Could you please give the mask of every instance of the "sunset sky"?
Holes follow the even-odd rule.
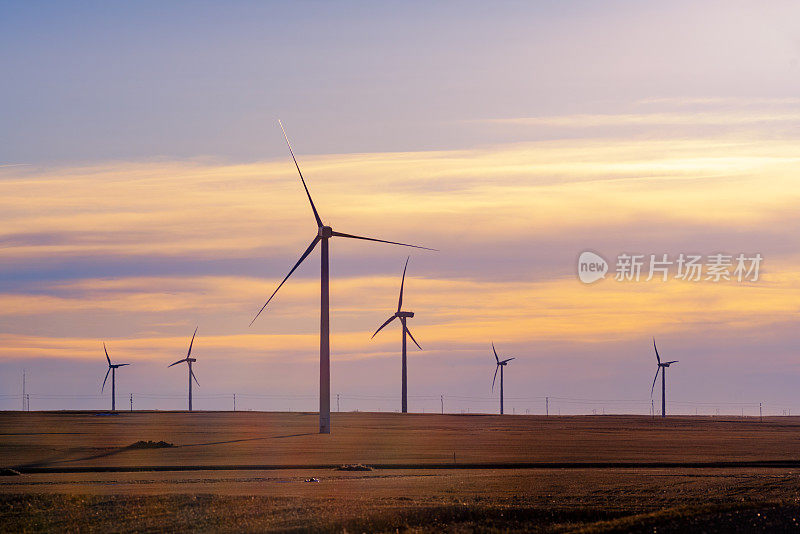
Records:
[[[212,3],[0,2],[0,334],[0,409],[19,409],[22,369],[26,369],[32,409],[105,408],[110,402],[99,391],[106,370],[102,342],[116,361],[133,363],[118,373],[118,403],[125,408],[132,392],[138,408],[185,408],[186,369],[166,366],[183,357],[196,325],[196,409],[229,409],[235,392],[241,409],[316,410],[318,385],[319,252],[305,262],[251,328],[251,319],[316,234],[315,221],[276,120],[282,119],[321,217],[339,231],[437,248],[437,253],[342,239],[331,241],[332,301],[332,391],[341,395],[341,409],[397,410],[400,403],[400,330],[393,324],[371,341],[370,336],[395,309],[403,264],[410,252],[405,299],[412,332],[425,351],[409,351],[410,411],[438,411],[444,394],[446,411],[493,412],[491,341],[511,362],[506,370],[506,411],[543,413],[545,395],[562,413],[648,412],[655,364],[651,336],[667,360],[681,360],[667,372],[669,411],[687,413],[744,413],[800,411],[800,331],[797,327],[800,295],[800,7],[795,2],[698,2],[651,5],[640,2],[481,2]],[[620,254],[762,255],[758,281],[614,281],[614,262]],[[577,257],[590,249],[612,263],[607,278],[589,286],[577,280]]]

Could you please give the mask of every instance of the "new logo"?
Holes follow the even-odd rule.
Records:
[[[583,251],[578,258],[578,276],[581,282],[588,284],[593,283],[605,277],[609,267],[605,259],[593,252],[589,251]]]

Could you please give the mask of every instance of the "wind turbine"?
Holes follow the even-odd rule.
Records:
[[[504,409],[503,402],[504,398],[503,381],[503,371],[505,366],[511,361],[515,359],[514,357],[504,360],[500,361],[493,343],[492,341],[492,347],[496,361],[496,368],[493,380],[492,387],[492,392],[494,387],[498,369],[500,371],[500,375],[501,379],[500,384],[500,414],[503,415],[504,413]]]
[[[103,344],[105,355],[107,359],[108,365],[108,369],[104,379],[103,384],[101,388],[101,394],[104,390],[104,387],[108,377],[109,373],[111,373],[112,381],[112,411],[115,411],[115,372],[117,368],[124,366],[131,365],[127,363],[117,364],[112,364],[109,356],[107,350],[105,343]]]
[[[335,231],[329,226],[324,225],[313,202],[285,131],[280,120],[279,123],[311,206],[318,227],[317,234],[305,251],[250,323],[251,326],[290,276],[315,248],[317,244],[321,242],[321,288],[320,341],[320,392],[319,429],[320,433],[330,433],[330,349],[329,308],[329,239],[333,237],[340,237],[385,243],[429,250],[436,250],[424,247],[348,234]]]
[[[656,372],[651,390],[651,399],[653,394],[656,381],[658,377],[659,372],[661,372],[662,382],[662,418],[666,416],[665,409],[666,405],[665,398],[665,374],[666,370],[670,365],[674,363],[678,363],[678,361],[661,362],[659,353],[658,353],[654,337],[653,339],[654,349],[658,364],[657,372]]]
[[[410,337],[416,346],[421,350],[421,346],[417,343],[407,326],[407,319],[414,317],[414,312],[406,311],[402,311],[404,280],[407,267],[410,256],[406,261],[401,282],[400,293],[397,310],[389,319],[380,326],[373,335],[372,338],[382,329],[389,324],[396,318],[400,319],[402,326],[402,368],[401,405],[402,413],[407,413],[407,343],[406,334]]]
[[[169,365],[168,368],[184,362],[188,363],[188,370],[189,374],[188,379],[188,395],[189,405],[188,411],[192,412],[192,380],[193,378],[199,387],[199,384],[192,370],[192,363],[197,362],[196,358],[191,358],[191,353],[193,344],[197,331],[197,326],[192,337],[186,358],[177,361]]]

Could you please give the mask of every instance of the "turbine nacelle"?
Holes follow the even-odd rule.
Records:
[[[406,311],[400,311],[395,314],[396,317],[401,318],[413,318],[414,316],[414,312]]]
[[[321,238],[330,238],[334,235],[332,227],[328,226],[320,226],[318,229],[318,237]]]

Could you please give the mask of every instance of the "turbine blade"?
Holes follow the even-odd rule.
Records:
[[[187,359],[181,359],[169,365],[168,368],[179,364],[187,361]]]
[[[678,361],[676,360],[674,361],[665,362],[666,366],[667,365],[674,363],[678,363]]]
[[[196,327],[196,328],[193,335],[191,340],[189,350],[188,348],[187,358],[189,358],[191,354],[193,343],[194,340],[198,329],[200,327]]]
[[[437,251],[439,250],[426,247],[402,243],[360,236],[349,234],[333,231],[332,234],[334,236],[341,237],[364,240],[383,243],[392,244],[409,247],[433,251]]]
[[[656,346],[655,340],[653,337],[653,341],[655,352],[657,359],[658,363],[661,364],[661,362],[659,354]]]
[[[191,369],[190,370],[190,374],[191,376],[195,381],[199,388],[199,382]]]
[[[104,387],[108,377],[111,371],[111,367],[109,367],[105,376],[101,389],[101,394],[104,390]]]
[[[393,315],[385,322],[378,328],[371,338],[371,339],[374,338],[377,333],[395,319],[398,317],[395,315]]]
[[[105,355],[107,359],[109,367],[111,366],[111,363],[110,358],[107,351],[105,343],[103,343],[103,344]]]
[[[249,325],[251,326],[266,307],[278,291],[290,276],[312,251],[320,239],[317,235],[312,242],[294,266],[278,286],[273,293],[259,311]]]
[[[655,375],[653,383],[651,387],[651,398],[652,398],[656,381],[658,377],[658,375],[662,368],[659,366]]]
[[[301,179],[304,188],[306,192],[314,214],[318,227],[322,227],[323,224],[315,206],[312,199],[309,191],[307,187],[297,161],[294,154],[290,143],[287,135],[281,121],[278,121],[288,146],[293,160],[295,164]]]
[[[515,357],[513,357],[508,359],[507,359],[500,362],[498,363],[502,363],[500,364],[506,363],[515,359]]]
[[[408,263],[410,256],[408,256],[405,264],[403,273],[401,281],[400,295],[399,298],[397,311],[400,312],[402,307],[403,294],[404,284],[404,280]]]
[[[492,347],[496,361],[499,365],[500,361],[499,358],[496,352],[496,350],[492,341]]]
[[[131,364],[128,363],[124,363],[120,364],[116,364],[115,366],[118,368],[123,366],[127,366]]]
[[[492,386],[492,392],[494,387],[497,373],[499,369],[499,365],[497,365],[496,368],[493,379]]]
[[[406,326],[405,329],[405,330],[416,346],[421,350],[423,350],[421,347],[414,338],[410,331]]]

